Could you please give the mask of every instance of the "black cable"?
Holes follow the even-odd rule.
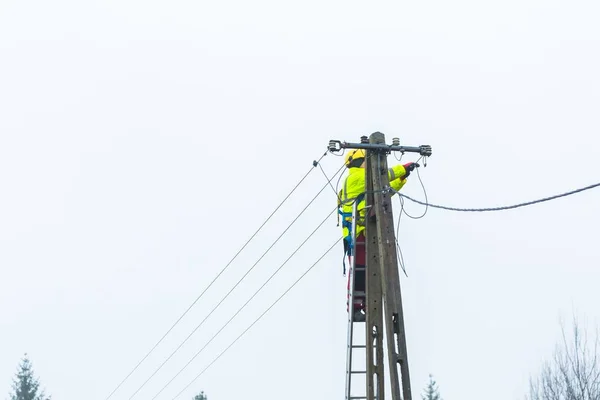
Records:
[[[162,368],[180,349],[191,337],[221,305],[231,294],[258,264],[262,260],[303,214],[327,187],[331,183],[328,181],[310,201],[304,208],[288,226],[267,249],[245,274],[241,277],[233,287],[219,302],[209,313],[193,330],[183,341],[159,366],[129,398],[131,400]],[[334,179],[341,169],[331,178]]]
[[[420,201],[400,193],[391,188],[390,189],[394,192],[405,198],[418,204],[425,205],[434,208],[451,211],[468,212],[484,212],[508,210],[531,205],[540,203],[571,195],[588,190],[598,187],[600,187],[600,183],[596,183],[582,188],[544,198],[514,205],[486,208],[460,208],[438,205]]]
[[[107,397],[106,400],[109,400],[114,394],[127,380],[162,342],[175,327],[204,295],[207,291],[223,273],[227,270],[230,265],[262,229],[266,224],[281,207],[312,172],[315,166],[314,166],[307,172],[282,201],[253,234],[218,274],[192,303],[159,340],[128,374]],[[326,151],[319,159],[317,162],[319,162],[327,155]]]
[[[175,375],[151,400],[154,400],[178,377],[210,344],[245,308],[262,290],[281,270],[296,254],[306,243],[323,225],[337,209],[336,206],[327,216],[310,234],[292,253],[280,266],[267,280],[238,310],[211,338]]]
[[[301,275],[290,287],[249,326],[227,347],[206,367],[183,388],[172,400],[177,399],[186,390],[202,375],[219,359],[236,343],[260,320],[290,291],[335,247],[341,240],[339,237],[334,243],[326,252]]]

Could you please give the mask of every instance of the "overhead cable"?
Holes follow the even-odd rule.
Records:
[[[251,267],[246,272],[219,302],[178,346],[154,371],[136,390],[129,398],[130,400],[138,394],[142,389],[164,366],[183,346],[193,335],[221,305],[241,283],[259,263],[271,250],[288,231],[328,186],[329,186],[331,181],[330,179],[299,213],[287,227],[275,240]],[[341,170],[340,168],[331,179],[334,179]]]
[[[263,284],[237,311],[208,341],[171,379],[167,384],[163,386],[160,390],[151,400],[154,400],[178,377],[210,344],[247,306],[262,290],[282,269],[324,224],[337,209],[337,206],[320,223],[277,269],[271,275]]]
[[[420,201],[403,194],[391,188],[389,189],[393,192],[396,193],[400,196],[409,200],[415,203],[434,208],[451,211],[466,212],[487,212],[508,210],[540,203],[545,202],[559,198],[568,196],[588,190],[598,187],[600,187],[600,183],[596,183],[588,186],[567,192],[536,200],[526,202],[508,206],[504,206],[487,208],[461,208],[438,205]]]
[[[328,250],[320,256],[318,260],[313,263],[294,283],[253,322],[227,347],[223,351],[181,390],[172,400],[177,399],[186,390],[201,376],[237,342],[259,321],[286,295],[320,262],[343,238],[338,238]]]
[[[266,219],[237,252],[233,257],[218,274],[199,295],[172,325],[166,332],[147,353],[135,366],[115,388],[105,399],[109,400],[131,376],[150,355],[163,341],[169,334],[198,302],[216,281],[228,268],[239,255],[255,237],[275,214],[306,179],[314,169],[316,166],[313,161],[313,166],[300,180],[280,203],[271,213]],[[316,163],[318,164],[329,152],[325,152]]]

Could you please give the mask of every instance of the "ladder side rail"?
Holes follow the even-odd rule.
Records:
[[[348,290],[349,297],[348,314],[347,351],[346,370],[346,400],[351,398],[352,353],[353,349],[353,328],[354,320],[353,316],[354,294],[355,262],[356,236],[356,223],[358,219],[356,214],[358,206],[357,201],[354,201],[353,205],[351,237],[351,264],[349,270],[350,277],[349,275],[350,286]]]

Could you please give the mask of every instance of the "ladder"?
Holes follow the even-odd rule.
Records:
[[[359,322],[354,320],[354,300],[356,295],[366,300],[366,292],[354,292],[355,272],[366,272],[364,267],[357,268],[355,261],[355,252],[356,246],[366,246],[366,242],[356,243],[357,202],[355,201],[353,206],[352,221],[352,230],[351,235],[353,243],[352,250],[350,254],[349,282],[350,282],[349,290],[347,342],[346,381],[345,400],[367,400],[367,369],[366,365],[363,369],[355,369],[353,362],[354,352],[359,351],[364,354],[359,358],[366,359],[367,344],[374,345],[370,340],[368,333],[366,333],[366,340],[364,344],[355,344],[354,329],[356,324],[360,324],[366,332],[366,320]],[[354,377],[362,379],[364,390],[360,393],[353,393],[353,389],[352,382]]]
[[[353,286],[353,276],[351,279],[350,302],[349,304],[348,321],[347,346],[346,375],[346,400],[367,400],[366,391],[366,368],[358,370],[354,368],[353,360],[354,352],[357,350],[362,350],[366,351],[367,344],[356,344],[354,341],[354,330],[355,324],[360,324],[364,327],[365,321],[361,322],[354,321],[353,315],[354,295],[359,293],[354,293]],[[353,389],[352,384],[353,377],[358,377],[362,378],[364,385],[364,392],[357,394],[352,393]],[[350,270],[353,275],[355,270],[353,265]],[[361,354],[363,359],[365,359],[366,355]]]

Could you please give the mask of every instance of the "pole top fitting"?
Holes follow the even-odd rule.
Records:
[[[342,150],[342,146],[341,141],[337,140],[331,140],[329,141],[328,150],[331,152],[337,152]]]

